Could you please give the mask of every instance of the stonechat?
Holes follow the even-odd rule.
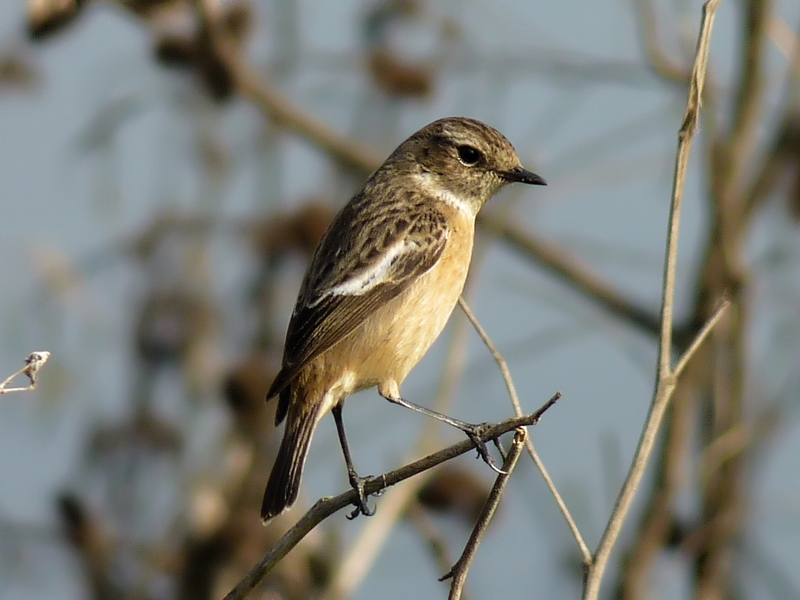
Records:
[[[333,412],[351,486],[358,492],[358,506],[352,515],[370,514],[364,493],[364,479],[356,474],[345,435],[342,414],[344,400],[354,393],[377,385],[379,395],[392,402],[435,417],[463,430],[475,443],[485,460],[489,458],[485,446],[477,441],[476,427],[403,400],[399,386],[442,331],[462,292],[471,259],[476,216],[485,202],[511,181],[546,186],[544,179],[522,167],[515,148],[502,134],[478,120],[456,117],[438,120],[417,131],[399,146],[334,218],[309,263],[288,328],[281,370],[269,390],[268,399],[279,395],[276,426],[286,419],[284,435],[265,492],[260,516],[265,523],[291,507],[297,499],[302,472],[315,428],[327,411]]]

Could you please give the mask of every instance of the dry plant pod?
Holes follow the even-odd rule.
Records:
[[[27,14],[27,30],[30,37],[35,40],[39,40],[57,32],[71,23],[88,3],[87,0],[27,0],[26,4]]]
[[[397,57],[389,50],[384,48],[377,48],[370,52],[368,63],[369,72],[376,87],[380,89],[390,96],[400,98],[424,99],[430,97],[434,90],[434,74],[431,68],[417,64],[412,64]]]
[[[191,68],[196,62],[198,55],[197,43],[194,39],[178,33],[167,32],[157,37],[154,46],[154,52],[156,60],[164,66],[182,68]]]
[[[266,393],[277,371],[266,359],[258,355],[252,355],[231,368],[224,379],[223,388],[223,394],[233,414],[237,428],[247,437],[262,436],[275,430],[271,423],[274,421],[275,403],[266,403]]]
[[[24,91],[29,91],[35,89],[40,82],[40,74],[37,65],[35,65],[31,57],[20,51],[9,51],[0,56],[0,91],[7,89],[16,89]]]
[[[211,308],[199,296],[181,291],[155,292],[145,300],[137,321],[135,339],[136,352],[140,359],[154,366],[167,366],[180,363],[186,356],[194,340],[206,334],[213,324],[213,316]]]
[[[235,3],[231,3],[224,5],[220,18],[223,29],[231,38],[237,42],[244,42],[252,30],[255,19],[255,15],[252,3],[241,1]]]
[[[133,418],[117,425],[107,427],[97,428],[91,437],[89,448],[90,455],[94,457],[101,457],[115,453],[118,449],[135,446],[145,448],[157,453],[178,454],[183,446],[183,435],[178,428],[147,410],[141,410],[135,414]]]
[[[435,511],[453,514],[463,519],[470,527],[477,521],[491,488],[490,484],[477,477],[475,473],[470,470],[461,467],[448,465],[439,469],[436,473],[418,493],[418,501],[424,508]]]
[[[298,252],[310,258],[336,213],[330,204],[320,199],[312,199],[304,203],[296,212],[284,214],[267,216],[255,225],[252,230],[252,244],[256,253],[267,264],[277,263],[288,254]]]

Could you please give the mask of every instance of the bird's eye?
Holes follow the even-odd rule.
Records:
[[[462,145],[457,148],[460,161],[467,166],[472,166],[478,163],[482,157],[481,153],[473,147],[466,145]]]

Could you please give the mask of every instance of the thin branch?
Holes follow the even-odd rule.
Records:
[[[593,562],[586,571],[583,595],[584,600],[596,600],[609,559],[644,473],[666,410],[676,385],[676,373],[671,368],[672,336],[675,284],[680,218],[685,181],[692,140],[698,126],[702,93],[708,61],[710,39],[715,13],[720,0],[708,0],[704,6],[685,115],[679,133],[665,258],[657,380],[648,416],[640,438],[634,459],[595,554]],[[689,348],[697,346],[694,341]]]
[[[17,392],[22,392],[33,391],[37,389],[38,381],[38,373],[42,366],[46,363],[50,356],[50,353],[46,351],[38,351],[30,354],[25,360],[25,366],[0,383],[0,395]],[[14,379],[21,375],[26,375],[31,383],[26,387],[7,388]]]
[[[567,507],[565,502],[556,487],[543,462],[536,451],[530,436],[526,436],[524,441],[528,452],[537,468],[541,474],[550,492],[554,498],[570,530],[578,545],[585,564],[590,564],[592,559],[590,550],[585,542],[575,521]],[[518,417],[523,415],[521,404],[506,361],[497,349],[464,299],[460,296],[459,305],[494,358],[500,370],[508,391],[515,412]]]
[[[679,378],[681,374],[695,353],[722,317],[730,304],[730,300],[724,299],[715,310],[711,316],[698,333],[689,347],[679,359],[677,364],[674,368],[672,373],[675,378]]]
[[[440,578],[440,582],[450,578],[453,579],[449,596],[449,600],[460,600],[468,572],[478,548],[495,513],[507,484],[520,456],[527,435],[524,427],[516,430],[511,448],[503,464],[502,471],[498,476],[461,556],[449,572]]]
[[[223,600],[239,600],[243,598],[258,585],[277,563],[323,520],[341,509],[354,503],[357,499],[355,491],[351,489],[343,494],[318,500],[312,507],[261,559]],[[373,495],[389,487],[472,450],[476,447],[471,440],[465,440],[383,475],[369,478],[365,485],[364,491],[368,495]],[[487,426],[478,436],[481,441],[487,442],[513,430],[538,423],[544,413],[556,403],[561,395],[557,393],[533,414],[522,417],[517,417],[495,424]]]

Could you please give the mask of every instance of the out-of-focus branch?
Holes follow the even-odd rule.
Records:
[[[721,200],[725,202],[729,194],[733,191],[743,189],[742,185],[748,173],[745,168],[755,149],[755,138],[759,124],[766,90],[764,69],[765,69],[764,53],[767,40],[767,26],[771,13],[771,0],[750,0],[746,5],[744,53],[733,115],[731,119],[731,131],[727,142],[728,158],[727,181],[723,188],[723,196]]]
[[[793,41],[789,66],[787,70],[787,86],[784,118],[774,134],[774,139],[767,149],[766,156],[762,159],[760,170],[755,176],[744,198],[744,218],[749,220],[753,213],[769,196],[779,182],[787,167],[796,165],[800,156],[800,36],[795,36]]]
[[[652,69],[658,76],[667,81],[682,84],[688,84],[690,74],[685,67],[677,63],[668,56],[661,44],[658,24],[652,0],[634,0],[634,12],[637,18],[637,29],[642,46]]]
[[[578,545],[585,564],[589,564],[591,560],[591,553],[576,523],[537,452],[529,436],[525,436],[524,441],[529,454],[545,481]],[[459,305],[496,361],[508,390],[513,407],[518,417],[523,415],[520,401],[506,362],[463,298],[459,298]]]
[[[285,96],[263,75],[253,69],[243,57],[239,48],[220,29],[210,12],[206,10],[203,0],[195,0],[200,16],[215,52],[232,77],[235,89],[259,107],[275,124],[286,128],[320,148],[341,162],[357,170],[370,172],[380,166],[380,159],[376,154],[354,142],[298,106],[291,100]]]
[[[555,244],[546,241],[531,234],[521,227],[510,222],[499,219],[486,212],[481,212],[478,217],[478,222],[484,231],[489,232],[503,240],[569,285],[607,310],[653,335],[659,333],[659,321],[657,316],[630,301],[604,280],[592,272],[590,268]]]
[[[583,594],[584,600],[596,600],[599,596],[603,576],[611,554],[648,463],[666,410],[677,383],[676,373],[672,366],[672,333],[679,225],[686,175],[692,140],[697,128],[709,51],[711,33],[716,9],[720,0],[709,0],[704,4],[703,15],[692,73],[685,115],[679,132],[674,175],[664,271],[658,365],[655,390],[648,415],[635,454],[634,459],[594,556],[592,564],[586,570]],[[689,347],[694,352],[727,307],[726,302],[719,309],[712,321]],[[688,351],[677,363],[682,366],[692,357]]]
[[[279,92],[271,83],[268,78],[250,67],[237,47],[215,28],[202,7],[202,0],[196,0],[204,17],[212,41],[221,59],[229,70],[240,93],[250,100],[274,121],[313,143],[339,161],[361,171],[370,172],[380,166],[380,159],[376,153],[359,145],[312,116]],[[577,288],[581,292],[598,302],[611,312],[620,315],[653,334],[658,331],[658,318],[646,310],[633,304],[604,281],[554,245],[547,243],[516,227],[482,212],[478,217],[478,224],[485,230],[493,233],[534,258],[543,266]]]
[[[276,564],[312,530],[327,517],[356,501],[356,492],[352,489],[342,494],[318,500],[314,505],[262,558],[223,600],[238,600],[244,597],[257,586]],[[364,491],[368,495],[373,495],[402,481],[470,451],[476,447],[471,440],[465,440],[383,475],[369,478],[365,485]],[[544,413],[555,404],[561,395],[557,393],[533,414],[520,418],[513,418],[487,427],[477,436],[481,441],[486,442],[497,438],[510,431],[538,423]]]
[[[510,450],[503,464],[502,471],[498,476],[476,524],[461,556],[449,572],[439,579],[442,581],[452,578],[452,584],[448,600],[457,600],[461,598],[463,589],[469,569],[473,561],[479,545],[482,540],[494,514],[507,484],[520,456],[527,435],[525,429],[521,428],[516,430],[515,436]]]
[[[409,508],[407,515],[410,522],[417,530],[419,534],[426,543],[435,559],[437,566],[441,572],[445,572],[449,569],[453,563],[448,551],[446,541],[440,532],[437,530],[429,516],[419,502],[414,502]],[[467,593],[462,590],[462,598],[467,598]]]
[[[745,255],[747,220],[747,184],[751,178],[758,145],[758,136],[766,104],[767,28],[772,12],[772,3],[768,0],[751,0],[743,5],[742,34],[742,57],[738,71],[733,110],[729,120],[727,136],[720,136],[718,168],[711,171],[713,216],[706,261],[701,270],[698,298],[695,307],[695,321],[703,320],[716,296],[724,292],[731,297],[731,308],[719,330],[712,366],[701,389],[705,398],[702,407],[710,417],[700,425],[701,443],[706,446],[740,426],[746,415],[744,403],[748,393],[745,372],[748,363],[746,350],[749,306],[747,294],[749,276]],[[742,528],[747,504],[745,493],[747,463],[742,455],[734,455],[718,467],[701,486],[700,520],[698,527],[702,534],[693,556],[696,598],[716,598],[730,595],[736,542]],[[723,521],[730,526],[715,527]]]

